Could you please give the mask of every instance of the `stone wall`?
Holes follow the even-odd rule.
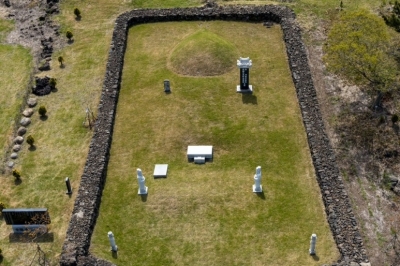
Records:
[[[353,262],[352,266],[368,260],[352,209],[335,161],[335,156],[325,131],[308,63],[306,51],[301,36],[301,31],[295,20],[295,14],[289,8],[280,6],[206,6],[197,8],[151,9],[134,10],[124,13],[117,18],[113,34],[96,124],[87,159],[62,252],[60,264],[64,266],[81,265],[112,265],[111,263],[95,258],[89,254],[89,250],[91,238],[100,206],[102,192],[105,181],[113,130],[114,121],[120,86],[122,69],[128,29],[134,25],[145,23],[175,21],[230,20],[252,22],[259,22],[272,21],[276,23],[280,23],[283,30],[289,63],[301,110],[317,178],[321,191],[329,224],[341,256],[340,260],[332,265],[349,265]]]

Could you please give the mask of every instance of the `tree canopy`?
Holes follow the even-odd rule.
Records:
[[[365,10],[360,10],[352,12],[343,12],[337,21],[332,27],[328,35],[327,43],[324,48],[325,55],[324,60],[327,66],[328,70],[358,85],[369,85],[370,91],[379,91],[384,92],[393,89],[396,80],[397,66],[395,59],[389,53],[391,38],[389,31],[382,18],[371,13]]]

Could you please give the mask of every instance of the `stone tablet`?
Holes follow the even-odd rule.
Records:
[[[206,145],[202,146],[188,146],[187,152],[187,156],[189,161],[193,161],[195,157],[204,157],[204,159],[209,159],[210,161],[213,157],[213,146],[209,146]]]
[[[167,177],[168,165],[169,164],[156,164],[154,170],[153,177],[156,178],[165,178]]]

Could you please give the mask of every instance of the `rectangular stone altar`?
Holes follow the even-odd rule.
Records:
[[[155,178],[166,178],[167,176],[168,164],[156,164],[154,169],[153,176]]]
[[[213,146],[205,145],[201,145],[199,146],[188,146],[187,151],[187,155],[188,161],[193,161],[196,163],[205,163],[206,160],[212,160],[213,156]]]

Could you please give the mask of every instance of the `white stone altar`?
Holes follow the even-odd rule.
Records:
[[[156,164],[154,169],[153,176],[155,178],[165,178],[167,177],[168,165],[169,164]]]
[[[205,163],[206,160],[212,160],[213,156],[213,146],[207,145],[201,145],[199,146],[188,146],[187,151],[187,155],[188,161],[193,161],[196,163]]]

